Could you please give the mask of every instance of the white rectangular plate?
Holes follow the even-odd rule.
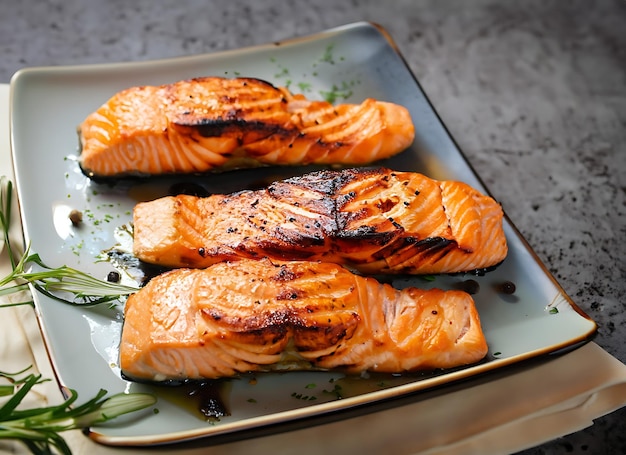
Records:
[[[138,194],[151,194],[149,186],[135,187],[97,184],[84,177],[77,165],[78,145],[76,126],[117,91],[133,86],[162,84],[199,76],[256,77],[305,93],[309,98],[321,98],[326,91],[348,96],[337,101],[361,102],[367,96],[407,106],[416,124],[416,138],[412,148],[381,164],[395,169],[421,172],[433,178],[460,180],[487,192],[448,133],[389,36],[380,27],[367,23],[357,23],[304,38],[234,51],[158,61],[71,67],[32,68],[19,71],[12,80],[11,105],[12,146],[17,186],[26,241],[50,266],[68,265],[103,278],[112,268],[110,263],[97,261],[101,252],[117,245],[116,229],[131,221],[131,211]],[[102,388],[112,392],[153,390],[158,396],[158,413],[149,411],[114,423],[92,428],[91,437],[105,444],[154,444],[214,436],[343,411],[425,390],[569,347],[591,338],[597,325],[572,303],[507,219],[504,226],[510,249],[507,259],[494,271],[482,276],[439,276],[432,283],[419,278],[396,278],[393,285],[453,287],[469,277],[478,281],[481,290],[474,295],[491,353],[479,365],[431,374],[343,379],[341,374],[301,372],[260,375],[231,381],[223,392],[230,415],[210,424],[155,387],[127,382],[121,378],[117,362],[119,336],[122,320],[121,308],[69,306],[40,295],[34,295],[42,332],[61,388],[74,388],[85,401]],[[297,168],[238,171],[201,180],[211,191],[228,192],[242,188],[254,181],[290,176],[305,170]],[[73,228],[66,215],[73,208],[86,214],[81,229]],[[516,284],[516,292],[510,296],[495,290],[504,280]],[[342,400],[336,396],[341,385]]]

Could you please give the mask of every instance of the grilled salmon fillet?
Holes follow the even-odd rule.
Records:
[[[487,345],[471,295],[461,291],[425,290],[410,288],[399,290],[368,277],[359,276],[336,264],[305,261],[279,262],[243,259],[239,261],[216,264],[206,269],[177,269],[158,276],[127,300],[120,349],[120,364],[123,375],[130,379],[144,381],[173,381],[227,377],[247,372],[292,369],[341,369],[351,374],[366,371],[396,373],[428,369],[449,368],[478,362],[487,354]]]
[[[367,99],[360,104],[345,104],[334,106],[327,102],[307,100],[304,96],[291,94],[285,87],[276,87],[267,82],[251,78],[234,78],[204,77],[158,86],[143,86],[130,88],[116,94],[83,121],[79,128],[81,151],[79,164],[86,175],[101,178],[131,175],[151,175],[193,173],[267,165],[337,164],[362,165],[392,156],[406,149],[414,140],[414,127],[408,110],[396,104]]]
[[[280,260],[316,260],[343,264],[367,274],[397,273],[414,274],[450,273],[489,268],[503,261],[507,253],[507,244],[502,224],[503,214],[501,207],[496,201],[462,182],[433,180],[419,173],[397,172],[384,168],[370,169],[360,168],[337,171],[319,171],[277,182],[262,190],[249,190],[227,195],[215,194],[205,198],[183,195],[139,203],[134,207],[134,255],[142,261],[167,267],[192,267],[203,268],[220,261],[268,257]]]

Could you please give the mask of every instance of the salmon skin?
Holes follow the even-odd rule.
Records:
[[[137,204],[134,209],[134,255],[143,262],[171,268],[182,267],[202,268],[218,262],[249,258],[269,257],[279,260],[317,260],[342,264],[366,274],[427,274],[475,271],[498,265],[507,255],[507,243],[502,225],[503,213],[500,204],[462,182],[433,180],[419,173],[397,172],[384,168],[371,169],[357,168],[338,171],[325,170],[275,182],[265,189],[244,191],[226,195],[216,194],[202,198],[187,195],[171,196]]]
[[[362,165],[393,156],[410,146],[414,138],[414,127],[408,110],[396,104],[368,99],[359,104],[343,104],[335,106],[325,101],[313,101],[261,80],[252,78],[235,78],[205,77],[176,82],[168,85],[132,87],[116,94],[83,121],[79,128],[81,151],[79,162],[84,173],[91,178],[194,173],[272,165],[338,164],[345,165]]]
[[[305,261],[280,262],[244,259],[236,262],[216,264],[206,269],[177,269],[158,276],[127,300],[120,347],[120,363],[122,374],[132,380],[176,383],[183,380],[223,378],[249,372],[280,370],[340,370],[350,373],[364,372],[399,373],[462,366],[480,361],[487,354],[487,345],[473,300],[470,295],[462,291],[422,290],[416,288],[396,289],[373,278],[356,275],[336,264]]]

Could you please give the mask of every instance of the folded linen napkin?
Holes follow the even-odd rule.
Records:
[[[519,451],[582,429],[592,424],[594,419],[618,409],[626,405],[626,366],[592,342],[569,353],[546,360],[531,362],[445,388],[432,393],[424,393],[404,404],[380,411],[312,427],[216,445],[210,440],[142,450],[144,454],[202,454],[293,453],[296,449],[300,455],[324,453],[419,453],[432,455],[441,454],[498,454]],[[30,365],[45,377],[54,379],[54,373],[49,361],[34,310],[28,306],[0,308],[0,371],[16,372]],[[0,174],[13,179],[9,148],[8,113],[9,85],[0,85]],[[62,433],[75,454],[114,455],[135,454],[137,449],[101,446],[88,439],[79,430]],[[30,406],[44,406],[61,402],[62,396],[53,380],[37,386],[24,405]],[[18,443],[0,441],[0,453],[26,453],[25,447]],[[5,250],[0,256],[0,274],[5,277],[11,270]],[[19,222],[15,214],[13,235],[19,235]]]

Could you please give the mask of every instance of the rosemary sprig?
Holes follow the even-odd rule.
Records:
[[[107,391],[102,389],[90,400],[76,407],[71,406],[76,402],[78,395],[76,391],[70,389],[70,396],[60,405],[30,409],[16,409],[34,386],[44,381],[41,376],[30,373],[24,377],[17,378],[24,371],[12,374],[0,371],[0,377],[9,381],[11,385],[3,386],[4,394],[11,388],[10,398],[0,409],[0,439],[14,439],[22,441],[34,455],[52,454],[53,448],[63,455],[71,455],[71,450],[59,432],[75,429],[80,429],[113,419],[119,416],[146,408],[156,403],[156,397],[150,394],[144,393],[118,394],[106,397]]]
[[[4,241],[12,267],[12,272],[0,280],[0,296],[11,294],[29,289],[29,284],[48,297],[68,303],[93,305],[115,301],[122,297],[136,292],[139,288],[118,283],[114,283],[96,278],[82,271],[66,266],[54,268],[45,264],[38,254],[31,254],[29,246],[21,256],[16,255],[10,240],[9,232],[11,217],[12,193],[12,182],[3,175],[0,179],[0,226],[2,230]],[[0,304],[0,308],[25,304],[32,304],[32,300],[7,303]],[[33,271],[34,266],[39,267],[38,271]]]
[[[38,254],[28,254],[28,248],[11,273],[0,281],[0,296],[28,289],[29,283],[40,292],[51,298],[71,304],[89,304],[94,305],[113,301],[137,291],[137,287],[130,286],[98,279],[82,271],[66,266],[54,268],[47,266],[41,259]],[[42,269],[38,271],[25,271],[26,265],[37,265]],[[63,296],[67,294],[71,294],[71,299]],[[4,306],[11,306],[16,304],[7,304]],[[7,285],[12,282],[18,284]]]
[[[55,450],[64,455],[71,455],[71,450],[59,432],[88,427],[156,404],[156,397],[146,393],[121,393],[106,398],[107,390],[101,390],[90,400],[78,406],[73,406],[78,398],[77,392],[70,389],[70,396],[60,405],[30,409],[17,409],[34,386],[45,381],[40,375],[30,374],[21,377],[28,369],[15,373],[0,372],[0,377],[6,384],[0,384],[0,397],[9,397],[0,408],[0,439],[12,439],[21,441],[35,455],[50,455]],[[47,266],[37,254],[31,254],[28,248],[18,257],[12,247],[9,234],[11,218],[12,192],[12,182],[3,175],[0,179],[0,226],[12,269],[11,273],[0,279],[0,296],[22,293],[29,296],[23,301],[0,304],[0,308],[33,303],[29,290],[31,286],[51,298],[73,304],[96,304],[113,301],[139,290],[134,287],[97,279],[81,271],[65,266],[54,268]]]

